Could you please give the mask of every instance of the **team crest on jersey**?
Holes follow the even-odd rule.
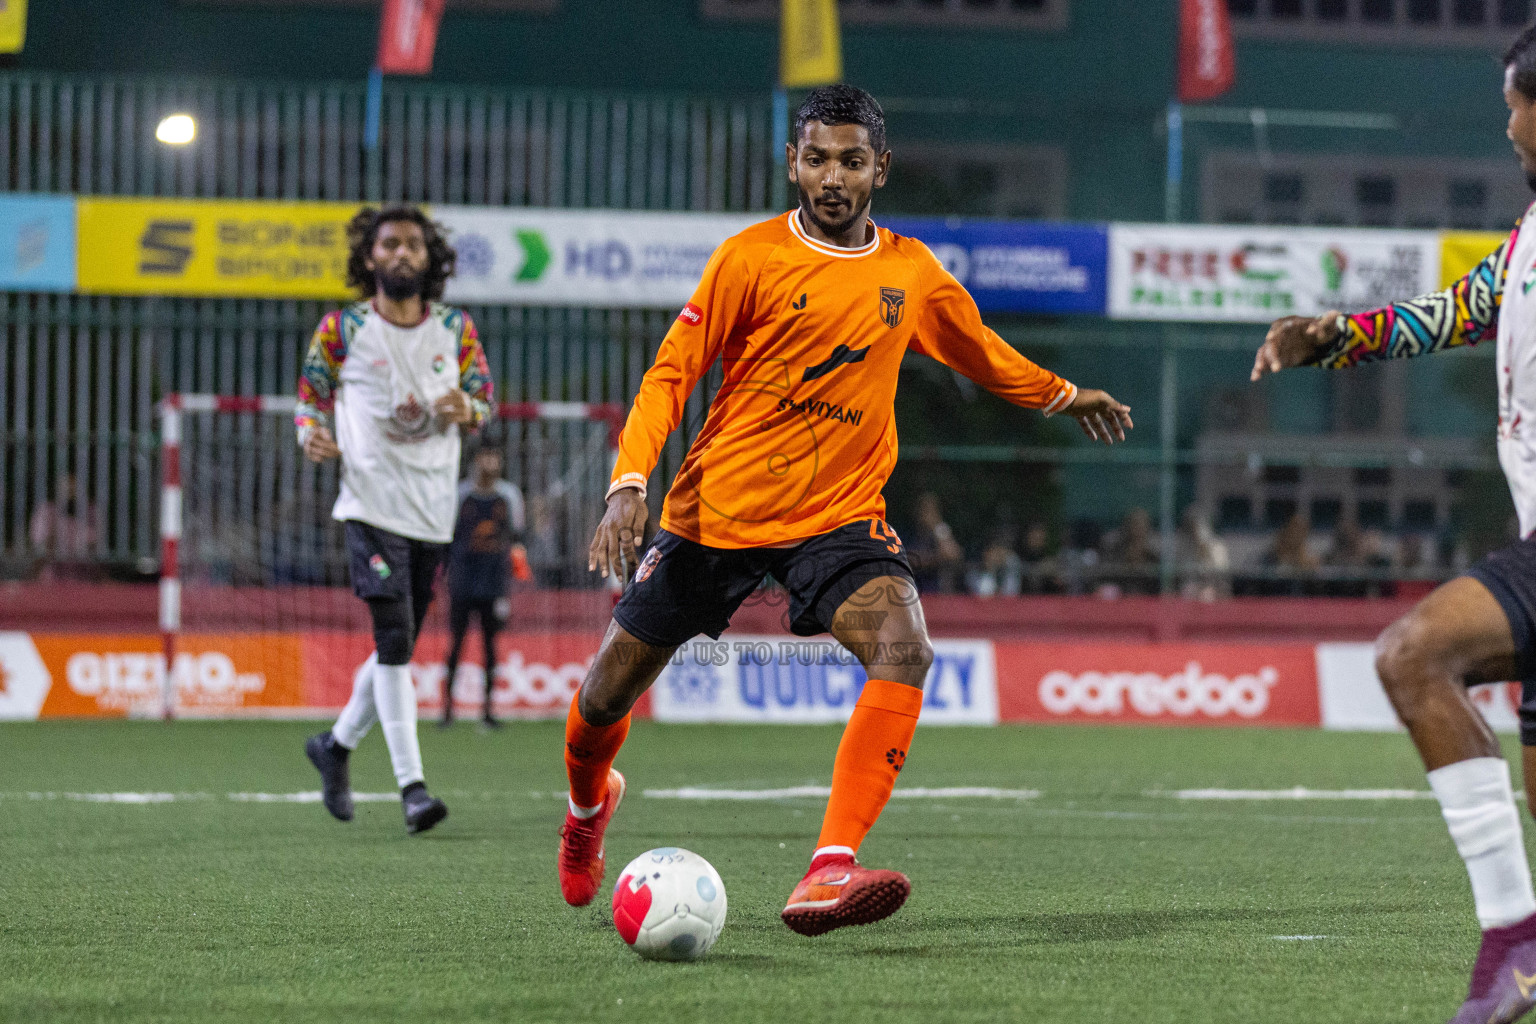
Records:
[[[446,365],[446,359],[441,353],[434,357],[432,364],[433,373],[442,373]]]
[[[880,299],[881,317],[888,327],[895,328],[902,322],[904,316],[905,302],[905,289],[886,287],[880,287]]]
[[[386,431],[392,440],[400,443],[423,436],[431,421],[428,411],[424,408],[413,393],[407,395],[406,401],[395,406],[391,419],[392,430]]]
[[[650,577],[661,558],[661,551],[653,545],[649,550],[637,568],[635,576],[635,583],[643,582]]]

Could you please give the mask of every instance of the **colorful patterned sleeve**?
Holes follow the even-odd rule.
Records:
[[[470,397],[473,413],[470,428],[479,428],[491,414],[494,408],[494,388],[484,351],[479,339],[476,327],[468,313],[461,312],[462,326],[459,357],[460,377],[460,386]]]
[[[1316,360],[1318,366],[1335,369],[1370,361],[1417,356],[1464,345],[1474,345],[1495,335],[1504,292],[1509,259],[1521,230],[1522,218],[1502,245],[1469,272],[1446,289],[1363,313],[1339,316],[1339,340]]]
[[[342,311],[334,311],[324,317],[314,333],[304,361],[298,386],[298,399],[295,411],[295,423],[298,442],[302,447],[316,427],[329,427],[341,366],[347,354],[341,326]]]

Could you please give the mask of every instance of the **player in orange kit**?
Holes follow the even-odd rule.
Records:
[[[681,645],[701,632],[718,639],[735,610],[769,573],[788,590],[791,630],[806,637],[828,631],[860,661],[868,678],[838,748],[821,835],[810,865],[781,914],[788,927],[806,936],[882,919],[902,906],[911,889],[904,874],[858,866],[856,852],[889,798],[914,736],[932,651],[903,544],[884,520],[882,490],[898,455],[893,403],[900,365],[907,349],[930,355],[1016,405],[1074,416],[1089,437],[1111,443],[1132,426],[1128,408],[1101,391],[1082,390],[1026,359],[982,323],[976,303],[922,243],[877,227],[869,218],[871,197],[890,171],[883,112],[867,92],[843,84],[814,90],[799,109],[787,155],[790,177],[799,190],[799,208],[749,228],[719,246],[642,382],[624,430],[602,521],[590,546],[589,565],[606,575],[629,563],[644,535],[646,481],[695,384],[717,358],[723,358],[724,381],[664,503],[660,530],[636,570],[567,719],[565,756],[571,792],[559,853],[561,892],[572,906],[589,904],[603,880],[603,833],[624,795],[625,779],[611,766],[629,728],[629,711]]]

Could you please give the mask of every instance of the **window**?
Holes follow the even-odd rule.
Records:
[[[894,157],[888,183],[876,194],[875,209],[889,214],[974,216],[1025,219],[1061,219],[1066,213],[1066,158],[1062,150],[1054,147],[1018,147],[984,144],[942,144],[908,143],[893,140]],[[887,112],[900,107],[898,100],[886,103]]]
[[[1289,38],[1328,42],[1354,42],[1488,48],[1505,46],[1510,28],[1522,27],[1531,16],[1532,0],[1227,0],[1235,31],[1244,36]]]
[[[839,0],[839,11],[844,24],[900,24],[954,27],[1003,28],[1057,30],[1067,27],[1067,0]],[[760,20],[777,20],[781,0],[699,0],[702,13],[706,18]]]
[[[1314,498],[1310,504],[1310,521],[1313,529],[1332,529],[1337,526],[1342,516],[1342,500],[1335,497],[1328,498]]]
[[[1297,503],[1294,499],[1282,498],[1272,498],[1265,501],[1264,512],[1265,526],[1270,529],[1277,529],[1286,524],[1295,514],[1298,508]]]
[[[1427,531],[1435,529],[1437,525],[1437,517],[1436,504],[1433,500],[1417,499],[1404,502],[1403,510],[1403,529],[1413,531]]]
[[[1356,485],[1360,487],[1387,487],[1391,485],[1392,479],[1392,470],[1387,467],[1360,467],[1355,469],[1354,476]]]
[[[1222,531],[1250,529],[1252,525],[1252,501],[1246,496],[1225,496],[1219,501],[1216,529]]]
[[[1348,225],[1507,231],[1529,202],[1529,192],[1512,158],[1469,159],[1374,156],[1359,154],[1272,154],[1263,162],[1253,150],[1220,150],[1206,153],[1202,163],[1202,218],[1207,222],[1344,226]]]

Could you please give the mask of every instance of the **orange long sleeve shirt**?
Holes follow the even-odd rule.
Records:
[[[894,402],[902,356],[909,348],[935,358],[1013,404],[1052,412],[1070,404],[1077,392],[1073,384],[1029,361],[983,324],[974,300],[922,243],[876,226],[873,239],[860,249],[841,249],[811,239],[793,210],[732,236],[713,253],[694,295],[664,338],[653,366],[646,372],[623,431],[611,487],[644,486],[668,435],[678,426],[688,395],[716,358],[722,357],[725,379],[663,505],[662,528],[706,546],[732,549],[788,545],[865,518],[884,519],[882,490],[898,458]]]

